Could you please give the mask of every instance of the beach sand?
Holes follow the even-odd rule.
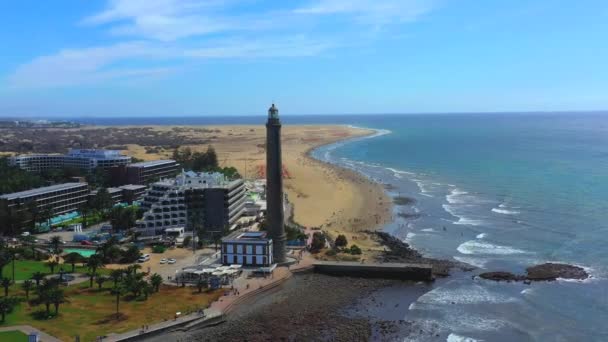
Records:
[[[361,231],[378,229],[391,219],[391,201],[385,193],[383,187],[352,171],[340,168],[317,161],[308,156],[308,152],[313,148],[345,139],[372,134],[371,130],[341,126],[283,126],[282,131],[282,149],[283,163],[286,170],[284,188],[290,202],[294,204],[294,220],[301,225],[311,227],[320,227],[334,238],[339,234],[345,234],[350,244],[355,243],[363,249],[365,258],[373,256],[383,248]],[[265,162],[265,126],[204,126],[205,132],[193,130],[180,133],[188,136],[205,138],[209,143],[196,145],[186,145],[194,151],[205,151],[208,145],[213,145],[217,152],[220,166],[234,166],[246,178],[264,178]],[[166,150],[155,153],[147,153],[144,147],[130,144],[128,152],[132,156],[146,160],[160,158],[171,158],[173,150]],[[175,131],[174,127],[156,126],[154,130],[167,131]]]

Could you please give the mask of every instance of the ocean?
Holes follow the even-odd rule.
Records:
[[[584,266],[593,277],[583,281],[540,282],[527,285],[520,283],[499,283],[471,279],[471,273],[456,273],[451,277],[438,281],[414,301],[409,296],[390,293],[391,300],[409,307],[393,319],[412,320],[441,332],[433,340],[458,341],[608,341],[608,240],[608,113],[512,113],[504,114],[361,115],[341,116],[282,116],[283,124],[344,124],[377,129],[375,136],[344,141],[313,150],[313,157],[355,170],[387,186],[390,195],[412,197],[417,201],[411,206],[394,206],[394,222],[384,228],[428,256],[454,259],[472,264],[482,270],[524,272],[526,267],[545,262],[561,262]],[[82,119],[83,123],[110,124],[261,124],[265,117],[207,117],[203,118],[154,118]],[[415,337],[411,340],[423,340],[429,337]]]
[[[608,228],[608,114],[561,114],[470,114],[382,116],[354,118],[352,125],[374,128],[379,131],[374,137],[343,142],[318,149],[313,154],[317,158],[356,170],[375,180],[390,185],[390,195],[413,197],[417,203],[408,207],[394,207],[394,222],[384,228],[429,256],[451,258],[472,264],[483,270],[502,270],[523,273],[526,267],[545,262],[561,262],[584,266],[593,277],[587,280],[534,283],[530,285],[473,280],[469,274],[459,274],[440,282],[410,305],[403,319],[414,320],[442,330],[441,339],[451,341],[608,341],[608,335]],[[399,212],[413,215],[399,216]]]

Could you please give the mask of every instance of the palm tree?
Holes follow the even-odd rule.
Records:
[[[141,282],[141,291],[143,292],[144,296],[144,300],[147,300],[150,293],[151,294],[153,292],[153,288],[151,284],[149,282],[145,281],[144,280],[142,284]]]
[[[91,210],[90,204],[88,200],[87,202],[86,202],[80,206],[78,210],[81,216],[82,220],[82,228],[83,230],[86,229],[87,221],[87,217],[88,217]]]
[[[9,288],[12,283],[12,280],[9,278],[5,277],[0,281],[0,285],[5,288],[4,289],[5,297],[9,296],[8,295]]]
[[[155,292],[158,292],[159,290],[160,285],[163,283],[163,278],[159,274],[155,273],[151,276],[150,280],[152,285]]]
[[[120,296],[124,295],[125,289],[123,286],[117,285],[115,284],[111,291],[115,296],[116,310],[116,319],[118,319],[120,314],[119,311]]]
[[[95,254],[90,256],[87,262],[87,266],[90,271],[90,287],[94,286],[93,285],[93,281],[96,274],[97,269],[103,267],[104,265],[103,261],[100,255]]]
[[[56,287],[52,289],[51,288],[49,295],[50,299],[49,297],[51,303],[54,304],[55,310],[55,315],[58,315],[59,305],[66,302],[67,301],[63,290],[57,287]]]
[[[106,262],[108,254],[107,256],[109,250],[118,243],[117,239],[114,237],[112,237],[106,241],[97,248],[96,252],[101,254],[103,260]]]
[[[196,285],[198,289],[198,293],[201,293],[203,288],[207,286],[207,281],[205,279],[201,278],[200,277],[197,281]]]
[[[52,246],[52,250],[53,250],[55,254],[58,254],[60,252],[59,247],[62,243],[62,240],[60,236],[52,236],[50,240],[50,245]]]
[[[71,264],[72,269],[71,272],[74,273],[75,269],[75,265],[76,263],[80,263],[84,260],[83,256],[78,253],[74,252],[73,252],[64,256],[64,262],[67,263]]]
[[[142,266],[138,264],[136,264],[128,266],[127,271],[132,274],[135,275],[137,274],[137,270],[141,269],[142,267]]]
[[[18,302],[19,302],[19,299],[15,297],[2,297],[4,298],[0,298],[0,311],[1,321],[4,322],[6,314],[10,313]]]
[[[108,279],[103,276],[97,275],[95,280],[98,285],[98,288],[101,289],[103,285],[103,283]]]
[[[40,285],[40,282],[44,279],[45,275],[41,272],[38,271],[32,274],[32,278],[36,283],[36,285],[37,289]]]
[[[4,266],[8,265],[12,260],[12,256],[9,250],[4,241],[0,241],[0,277],[3,273]]]
[[[122,278],[125,271],[122,269],[115,269],[110,272],[110,279],[112,279],[114,283],[114,287],[116,287],[118,283]]]
[[[21,284],[22,289],[25,291],[26,299],[29,299],[29,292],[31,289],[33,285],[33,284],[32,280],[28,280],[30,279],[26,280]]]
[[[50,261],[46,263],[46,266],[50,268],[51,272],[51,274],[54,274],[54,268],[58,266],[58,262],[53,260],[54,261]]]

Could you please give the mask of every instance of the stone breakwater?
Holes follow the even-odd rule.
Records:
[[[481,273],[479,277],[490,280],[499,281],[522,281],[526,282],[537,281],[554,281],[558,279],[566,279],[583,280],[589,278],[589,274],[581,267],[572,265],[555,263],[546,263],[526,268],[526,275],[519,275],[502,271]]]
[[[383,263],[413,263],[428,264],[432,266],[433,270],[433,275],[437,277],[444,277],[449,276],[449,273],[452,268],[457,268],[464,271],[471,271],[475,268],[467,264],[455,261],[422,257],[420,253],[405,242],[390,234],[385,232],[369,231],[365,231],[382,245],[386,247],[385,251],[378,256],[377,261]]]

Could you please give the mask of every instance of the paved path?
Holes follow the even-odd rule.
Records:
[[[154,324],[148,326],[147,330],[138,329],[119,334],[110,334],[101,341],[107,342],[111,342],[124,340],[144,334],[152,334],[156,332],[159,332],[171,327],[185,325],[192,322],[203,319],[207,320],[221,316],[223,312],[210,308],[203,310],[204,314],[202,315],[195,313],[181,316],[175,319]]]
[[[0,328],[0,331],[13,331],[17,330],[22,332],[28,335],[35,332],[38,333],[39,339],[40,342],[60,342],[62,341],[58,339],[39,330],[31,326],[27,325],[17,325],[13,326],[9,326]]]

